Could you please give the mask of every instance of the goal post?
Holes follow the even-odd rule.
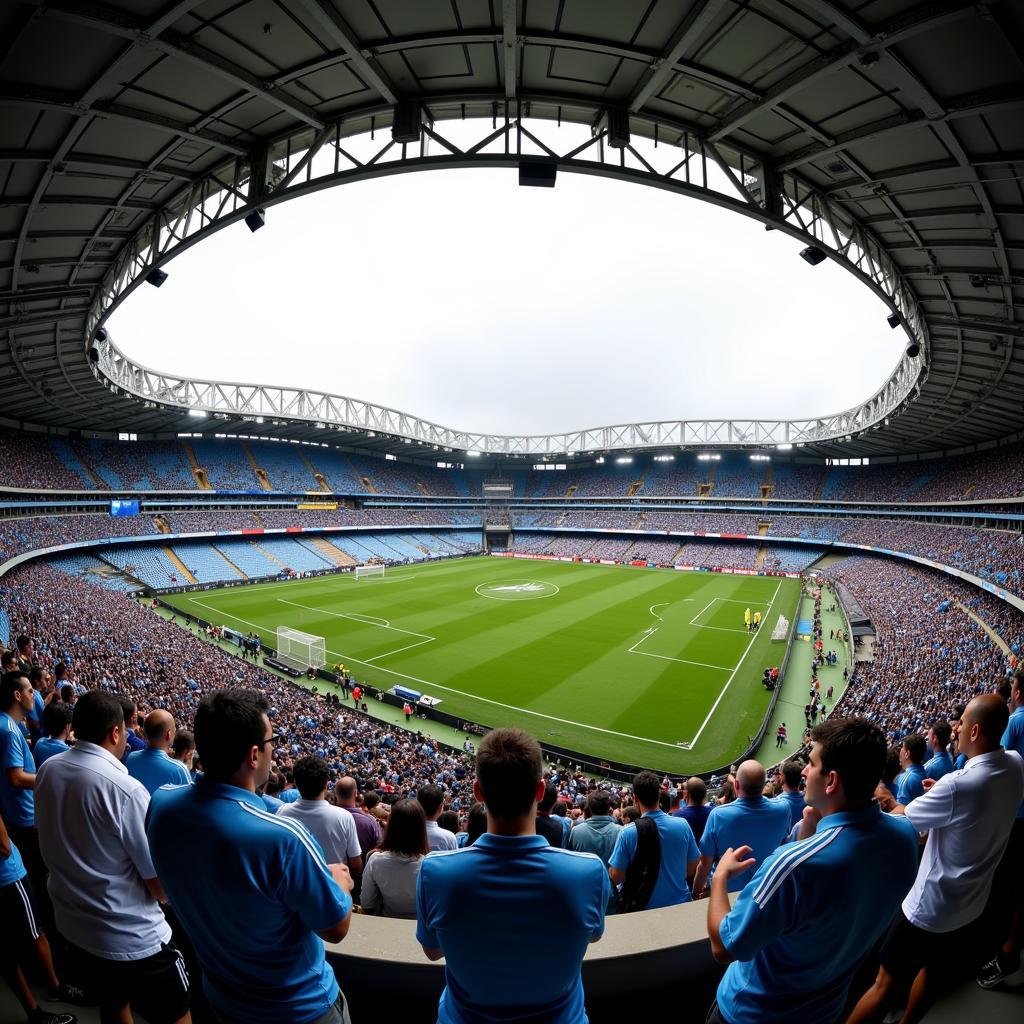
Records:
[[[365,564],[356,566],[354,571],[356,580],[367,578],[382,577],[385,575],[385,564]]]
[[[307,633],[285,626],[278,626],[277,631],[277,659],[285,664],[304,671],[310,667],[320,669],[326,665],[325,638]]]

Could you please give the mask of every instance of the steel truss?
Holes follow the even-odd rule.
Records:
[[[839,204],[817,192],[793,171],[778,172],[754,155],[647,118],[631,117],[632,136],[624,145],[612,147],[606,127],[583,130],[579,124],[526,117],[492,109],[492,118],[471,120],[445,135],[433,117],[458,117],[460,108],[431,110],[415,145],[375,139],[373,130],[348,133],[341,120],[318,130],[307,128],[247,157],[236,156],[181,192],[173,203],[159,210],[122,250],[98,289],[88,317],[88,344],[96,346],[94,372],[103,383],[149,405],[255,419],[311,422],[333,428],[387,435],[458,451],[535,456],[674,446],[764,447],[843,439],[877,427],[906,404],[925,377],[928,347],[927,328],[912,291],[878,240]],[[325,188],[382,175],[454,167],[516,167],[526,159],[555,163],[559,171],[601,175],[664,189],[703,200],[756,219],[820,249],[867,285],[901,318],[901,325],[920,347],[919,357],[903,356],[885,383],[865,402],[836,414],[805,420],[684,420],[613,425],[556,435],[492,435],[455,430],[391,408],[351,398],[306,390],[191,379],[152,370],[127,358],[111,340],[91,341],[113,309],[153,271],[201,239],[257,210]],[[470,145],[460,138],[469,131],[475,136]]]

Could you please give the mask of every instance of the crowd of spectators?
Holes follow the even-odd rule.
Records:
[[[849,558],[821,572],[823,577],[843,583],[860,603],[877,632],[871,661],[856,662],[856,685],[850,686],[837,708],[842,715],[862,714],[878,724],[892,742],[908,733],[923,731],[934,718],[949,716],[953,707],[991,689],[992,681],[1007,673],[1010,659],[987,630],[963,609],[970,609],[1002,638],[1016,660],[1024,650],[1024,617],[1006,603],[948,575],[922,567],[913,567],[880,557],[861,556]]]

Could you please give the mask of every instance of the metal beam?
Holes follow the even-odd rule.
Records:
[[[349,60],[359,76],[368,86],[376,91],[387,104],[393,105],[398,97],[398,92],[372,55],[363,49],[355,34],[330,0],[298,0],[300,6],[310,14],[319,29],[327,34],[332,41],[349,55]]]
[[[502,39],[504,91],[506,100],[514,101],[517,93],[519,57],[520,50],[517,27],[518,25],[517,0],[502,0]]]
[[[658,94],[676,72],[676,63],[682,60],[687,51],[702,37],[714,19],[726,4],[726,0],[700,0],[687,14],[677,28],[661,58],[653,63],[628,101],[627,106],[631,113],[638,113],[650,98]]]

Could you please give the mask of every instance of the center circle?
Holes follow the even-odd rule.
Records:
[[[557,585],[548,582],[528,579],[512,579],[491,581],[479,584],[475,589],[476,593],[483,597],[496,600],[515,601],[534,600],[553,596],[558,593],[560,589]]]

